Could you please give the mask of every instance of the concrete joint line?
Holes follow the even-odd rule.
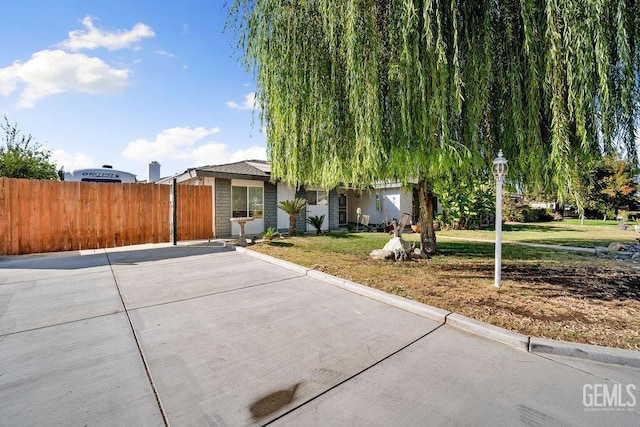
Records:
[[[8,333],[4,334],[0,334],[0,337],[4,337],[12,335],[44,329],[78,322],[82,322],[88,320],[95,319],[103,317],[110,316],[114,314],[123,313],[125,310],[119,310],[99,315],[86,317],[79,319],[71,320],[49,325],[42,326],[23,330]]]
[[[536,355],[551,354],[626,366],[640,368],[640,351],[614,348],[546,339],[528,336],[517,333],[464,316],[381,291],[377,289],[336,277],[323,272],[307,268],[244,248],[237,248],[238,252],[290,269],[315,279],[342,289],[412,313],[470,333],[502,343]]]
[[[223,291],[217,292],[208,293],[186,298],[163,302],[155,304],[147,305],[131,308],[130,311],[132,311],[154,307],[162,306],[201,298],[211,296],[220,295],[233,292],[269,285],[282,282],[303,276],[301,275],[288,278],[280,279],[263,283],[236,288]]]
[[[261,425],[263,426],[267,426],[283,418],[289,414],[296,411],[302,407],[346,383],[359,376],[367,371],[383,362],[408,348],[441,328],[445,324],[440,324],[428,332],[396,350],[359,371],[327,389],[290,409],[273,419]]]
[[[107,251],[105,253],[118,293],[122,305],[135,341],[137,347],[151,387],[155,397],[165,426],[169,427],[169,422],[164,409],[154,382],[150,369],[145,356],[138,336],[133,325],[129,312],[126,306],[114,271]]]

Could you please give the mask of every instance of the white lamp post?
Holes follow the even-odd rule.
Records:
[[[501,288],[501,267],[502,255],[501,251],[502,247],[502,187],[504,179],[507,173],[507,161],[503,156],[502,150],[500,150],[497,157],[493,162],[493,173],[496,180],[496,207],[495,230],[496,235],[495,240],[495,288]]]

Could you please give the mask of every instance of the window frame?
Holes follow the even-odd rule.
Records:
[[[326,191],[322,190],[307,190],[306,194],[307,204],[310,206],[328,206],[329,202],[328,198],[328,194]],[[315,195],[313,203],[310,199],[310,193],[315,193]],[[319,197],[317,196],[320,194],[324,195],[320,199],[322,204],[318,204]]]
[[[246,185],[249,184],[245,182],[233,183],[232,181],[231,188],[231,218],[247,217],[257,219],[264,219],[264,187],[259,185]],[[244,195],[244,206],[239,206],[243,209],[237,209],[235,203],[237,200],[234,194],[237,190],[233,189],[243,189]],[[259,209],[251,209],[252,205],[252,198],[258,190],[260,193],[260,199],[259,203],[253,203],[253,206]],[[243,217],[242,213],[246,214]]]

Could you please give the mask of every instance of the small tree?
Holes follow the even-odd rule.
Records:
[[[6,116],[4,116],[4,122],[0,126],[3,132],[2,139],[2,144],[0,147],[0,176],[14,178],[58,180],[58,176],[56,170],[56,165],[50,160],[51,152],[44,148],[29,135],[22,135],[16,124],[10,124]]]
[[[278,204],[278,208],[282,210],[289,215],[290,222],[289,229],[289,236],[295,236],[296,232],[297,219],[297,215],[306,207],[306,199],[297,198],[292,200],[284,200]]]
[[[634,170],[630,164],[624,160],[613,157],[608,157],[595,163],[588,171],[587,185],[584,190],[586,197],[585,209],[589,215],[599,214],[605,218],[616,216],[619,207],[623,206],[627,206],[635,204],[635,195],[637,187],[634,181]]]

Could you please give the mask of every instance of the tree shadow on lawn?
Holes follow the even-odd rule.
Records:
[[[614,267],[600,266],[593,262],[594,265],[563,269],[549,268],[542,266],[528,266],[508,265],[503,270],[503,277],[521,283],[531,283],[531,285],[523,285],[524,289],[528,287],[537,292],[542,291],[543,295],[551,298],[567,295],[560,290],[568,291],[570,295],[575,297],[601,300],[606,301],[620,301],[631,300],[640,301],[640,271],[633,269],[630,264],[626,269],[624,264]],[[543,283],[552,287],[540,287]]]
[[[531,295],[547,298],[556,298],[568,296],[583,299],[606,301],[622,301],[629,300],[640,301],[640,270],[624,263],[617,265],[602,266],[595,262],[590,265],[584,265],[577,267],[570,267],[524,264],[516,264],[508,262],[502,264],[502,280],[516,282],[520,290]],[[458,263],[454,261],[437,267],[457,278],[478,278],[485,279],[493,277],[493,264],[482,264]]]
[[[278,247],[293,247],[294,245],[293,243],[287,242],[271,241],[267,241],[267,242],[263,242],[263,244],[265,243],[269,246]]]
[[[363,237],[357,234],[346,232],[329,232],[331,233],[326,233],[321,235],[321,236],[326,237],[337,239],[360,239]]]
[[[504,259],[521,260],[539,260],[561,258],[582,257],[586,256],[593,257],[592,254],[575,253],[560,249],[556,250],[548,248],[541,248],[525,246],[521,245],[504,243],[502,247],[502,255]],[[451,257],[461,257],[493,259],[495,254],[495,244],[490,242],[474,242],[452,241],[438,242],[438,256]]]
[[[567,230],[562,228],[548,225],[530,224],[510,223],[503,225],[503,232],[512,231],[519,231],[552,232],[562,232]]]
[[[617,262],[598,259],[592,254],[535,248],[513,245],[504,245],[503,252],[502,279],[515,281],[522,287],[531,289],[533,293],[549,298],[553,298],[570,295],[579,298],[586,298],[607,301],[640,300],[640,268],[635,264],[627,262]],[[489,243],[447,242],[439,246],[439,257],[444,257],[442,265],[438,267],[459,277],[473,277],[474,271],[478,278],[493,277],[494,245]],[[477,264],[480,259],[486,260],[481,264]]]

